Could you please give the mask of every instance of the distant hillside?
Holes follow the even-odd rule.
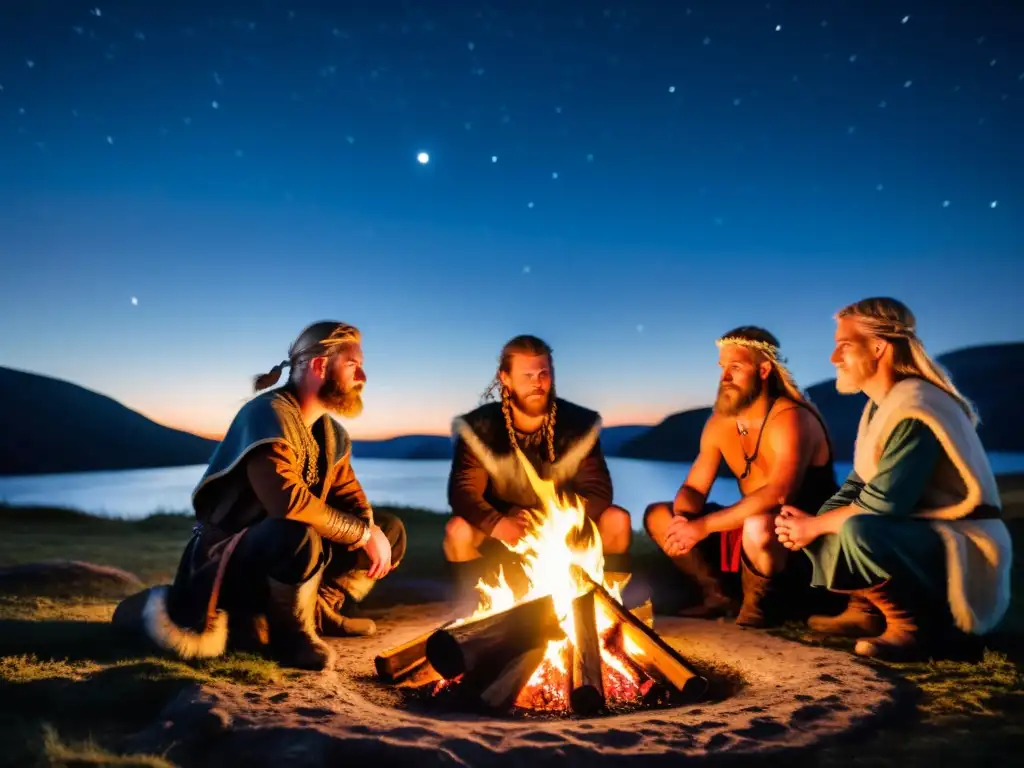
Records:
[[[453,454],[453,445],[450,436],[424,435],[407,435],[384,440],[353,440],[353,457],[358,458],[417,459],[450,459]],[[602,448],[607,457],[617,455],[623,444],[639,436],[652,427],[643,425],[622,425],[603,428],[601,435]]]
[[[35,374],[0,367],[0,475],[18,475],[175,466],[206,464],[217,442],[190,433],[162,426],[110,398],[71,383]]]
[[[68,382],[36,374],[0,367],[0,475],[21,475],[181,466],[207,463],[218,441],[160,425],[108,397]],[[353,453],[356,458],[419,459],[451,459],[453,442],[447,435],[407,435],[384,440],[353,440]],[[622,444],[650,428],[645,426],[618,426],[604,429],[602,436],[605,453],[614,455]]]
[[[1024,452],[1024,419],[1016,392],[1024,381],[1024,342],[964,348],[939,356],[938,361],[947,369],[962,392],[975,403],[982,420],[979,434],[987,450],[998,452]],[[621,455],[632,458],[669,461],[691,461],[698,453],[701,430],[710,414],[710,408],[700,408],[673,414],[648,431],[622,446]],[[838,460],[851,460],[858,422],[866,400],[863,395],[841,395],[835,389],[834,379],[808,387],[808,395],[823,414],[833,439]]]

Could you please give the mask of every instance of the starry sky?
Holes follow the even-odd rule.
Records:
[[[279,362],[304,324],[329,317],[361,327],[369,382],[364,415],[347,425],[356,438],[447,431],[452,415],[473,407],[490,380],[501,344],[516,333],[536,333],[554,345],[559,393],[603,412],[607,424],[654,423],[670,412],[711,402],[717,381],[715,337],[737,324],[762,324],[778,335],[797,379],[806,386],[829,376],[834,311],[864,295],[895,294],[916,310],[921,335],[932,352],[1024,337],[1024,213],[1024,6],[1004,0],[859,0],[804,2],[428,0],[331,3],[269,0],[142,3],[132,0],[5,0],[0,21],[0,364],[64,378],[103,392],[163,423],[217,436],[250,393],[251,377]]]

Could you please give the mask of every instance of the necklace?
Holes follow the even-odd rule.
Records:
[[[752,454],[748,456],[742,444],[742,439],[740,442],[740,446],[745,462],[745,468],[739,479],[742,480],[748,477],[753,463],[758,457],[760,444],[769,415],[777,399],[773,399],[770,403],[762,423]],[[741,438],[748,434],[748,430],[736,420],[737,431]]]

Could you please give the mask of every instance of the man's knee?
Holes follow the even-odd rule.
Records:
[[[744,546],[750,551],[768,551],[777,540],[774,530],[774,515],[766,513],[752,516],[746,519],[743,524],[742,537]]]
[[[391,562],[393,566],[397,565],[403,558],[407,550],[407,532],[402,520],[393,514],[381,512],[375,512],[374,521],[384,534],[391,546]]]
[[[885,520],[882,516],[871,514],[860,514],[847,518],[840,527],[839,534],[840,538],[847,547],[869,550],[873,549],[878,542],[880,528],[884,527]]]
[[[629,512],[623,508],[616,505],[611,505],[603,511],[598,520],[598,527],[604,537],[606,534],[618,536],[628,535],[631,531],[631,517]]]
[[[268,560],[267,565],[271,577],[287,583],[295,583],[307,580],[318,570],[324,561],[323,543],[319,534],[308,525],[294,520],[275,518],[269,518],[260,522],[253,530],[261,539],[259,550],[263,551]]]
[[[655,502],[646,507],[643,518],[643,524],[646,531],[649,535],[653,536],[663,528],[672,517],[672,505],[668,502]]]

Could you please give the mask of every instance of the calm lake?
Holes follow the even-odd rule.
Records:
[[[204,465],[173,468],[15,477],[0,477],[0,500],[9,504],[66,507],[101,515],[128,518],[144,517],[156,511],[189,512],[191,492],[204,471]],[[447,511],[446,492],[449,461],[420,460],[354,459],[353,465],[372,503],[418,507],[443,513]],[[616,458],[608,459],[615,489],[615,502],[632,512],[637,526],[645,506],[653,501],[672,499],[689,468],[689,463],[668,463]],[[1024,454],[995,454],[989,455],[995,473],[1024,472]],[[725,504],[733,503],[740,498],[734,480],[722,478],[712,488],[711,500]],[[840,481],[850,472],[850,463],[838,463],[836,472]]]

